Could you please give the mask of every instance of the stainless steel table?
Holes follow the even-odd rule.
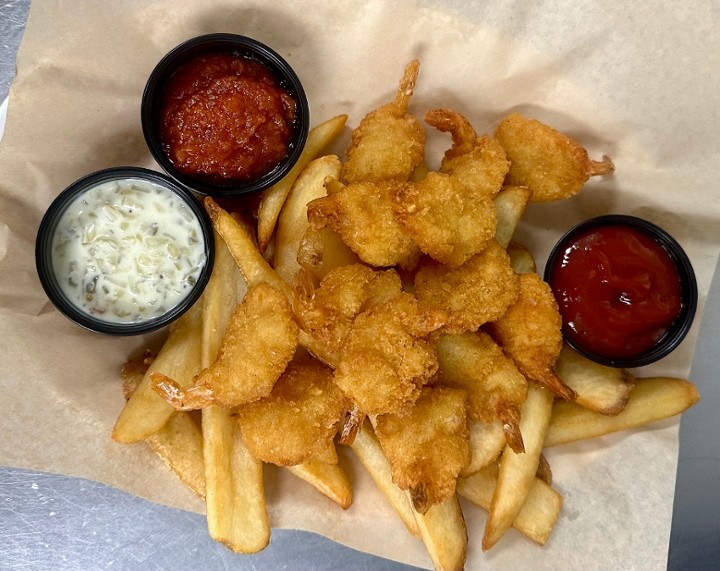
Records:
[[[195,568],[249,570],[311,569],[315,570],[362,569],[409,571],[414,568],[352,550],[314,534],[300,531],[274,530],[271,546],[256,556],[237,556],[208,538],[203,516],[161,506],[129,495],[96,482],[0,466],[0,569],[29,571],[51,569],[57,571],[111,569],[146,571]],[[720,386],[716,373],[720,368],[720,353],[716,347],[720,335],[720,272],[717,268],[707,305],[691,375],[702,393],[702,402],[684,415],[681,424],[681,448],[668,569],[674,571],[720,569],[720,413]],[[28,14],[29,0],[5,0],[0,7],[0,100],[6,99],[15,70],[15,58]]]

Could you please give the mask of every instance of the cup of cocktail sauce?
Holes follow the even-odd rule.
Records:
[[[210,34],[191,39],[170,51],[157,65],[149,77],[142,97],[141,114],[144,136],[151,153],[162,169],[181,184],[199,193],[216,197],[233,196],[265,190],[286,175],[300,157],[309,131],[309,107],[300,79],[288,63],[273,49],[251,38],[232,34]]]
[[[563,334],[567,343],[581,354],[597,362],[610,366],[628,368],[647,365],[667,355],[677,347],[689,331],[695,315],[698,294],[694,272],[688,257],[676,240],[660,227],[646,220],[626,215],[607,215],[588,220],[572,228],[561,238],[552,251],[547,263],[544,277],[554,292],[563,320]]]

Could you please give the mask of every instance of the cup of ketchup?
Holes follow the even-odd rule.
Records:
[[[697,284],[692,266],[684,250],[665,230],[646,220],[626,215],[605,215],[588,220],[571,229],[561,238],[552,251],[547,263],[544,276],[554,293],[563,321],[563,334],[567,344],[586,357],[605,365],[617,367],[639,367],[655,362],[673,351],[685,337],[693,322],[697,304]]]

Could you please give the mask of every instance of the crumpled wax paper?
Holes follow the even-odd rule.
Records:
[[[46,299],[36,276],[33,253],[35,234],[44,210],[62,189],[88,172],[111,166],[134,165],[156,168],[142,138],[139,107],[145,81],[158,60],[177,44],[196,35],[221,31],[248,35],[271,45],[295,67],[309,96],[313,125],[341,112],[349,115],[348,129],[336,147],[340,153],[363,114],[391,98],[406,62],[417,56],[422,64],[411,111],[419,116],[430,107],[451,106],[469,117],[479,132],[488,132],[513,109],[547,122],[584,143],[593,158],[612,156],[617,174],[591,181],[579,196],[560,204],[532,205],[516,235],[532,249],[541,267],[553,243],[568,227],[595,214],[622,213],[643,216],[663,226],[686,248],[697,273],[700,295],[698,318],[688,338],[671,357],[638,374],[688,375],[703,305],[720,245],[720,202],[716,197],[720,87],[718,6],[710,0],[688,3],[524,2],[296,1],[188,1],[34,0],[18,57],[0,156],[0,377],[5,412],[0,419],[0,463],[98,480],[157,502],[200,512],[204,506],[142,445],[122,446],[110,440],[111,429],[123,403],[118,371],[125,359],[159,337],[112,338],[85,332],[60,315]],[[646,429],[557,448],[546,452],[565,505],[548,544],[541,549],[512,530],[487,554],[479,549],[485,512],[463,503],[470,538],[467,569],[665,569],[677,458],[677,418]],[[354,485],[354,504],[346,513],[285,471],[271,467],[266,470],[272,525],[313,530],[345,545],[427,568],[431,564],[422,544],[409,535],[361,467],[348,453],[342,456]],[[430,134],[428,161],[436,161],[450,140]]]

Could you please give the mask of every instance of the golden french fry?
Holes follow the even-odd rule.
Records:
[[[524,213],[532,195],[532,191],[528,187],[518,186],[505,186],[494,199],[497,219],[497,223],[495,237],[498,242],[503,248],[507,248],[515,232],[517,226]]]
[[[201,429],[188,413],[180,412],[173,415],[167,423],[157,432],[147,437],[146,441],[150,447],[178,477],[184,483],[200,496],[204,498],[206,493],[205,478],[205,469],[203,455],[203,439]]]
[[[498,421],[491,424],[471,420],[468,424],[471,453],[471,463],[460,473],[461,477],[467,477],[476,473],[489,464],[495,461],[504,449],[506,442],[506,437],[502,426]]]
[[[633,385],[633,377],[629,372],[623,369],[605,366],[594,362],[584,357],[565,344],[556,363],[556,372],[559,378],[576,392],[576,403],[592,411],[607,415],[615,415],[621,412],[628,402]]]
[[[223,239],[240,269],[246,281],[249,286],[255,285],[261,282],[267,282],[286,294],[291,301],[293,297],[293,293],[290,285],[285,282],[272,268],[259,251],[253,239],[244,226],[236,220],[210,197],[205,197],[204,205],[212,221],[214,228]]]
[[[385,496],[397,513],[410,533],[418,537],[422,536],[412,508],[409,496],[392,481],[391,469],[389,462],[383,453],[379,443],[369,422],[367,420],[350,445],[353,451],[370,475],[379,489]]]
[[[201,304],[197,303],[171,327],[168,337],[155,359],[146,372],[142,380],[122,410],[113,429],[112,438],[118,443],[134,443],[145,439],[162,428],[176,411],[169,404],[154,392],[151,386],[150,378],[153,372],[160,372],[176,380],[177,384],[188,385],[199,370],[201,345],[200,334]]]
[[[699,401],[700,397],[696,386],[688,380],[675,378],[655,377],[654,378],[636,379],[627,404],[621,412],[614,416],[600,414],[586,409],[575,403],[563,402],[556,403],[553,409],[552,417],[545,444],[551,446],[591,438],[646,425],[652,422],[671,417],[681,413]]]
[[[298,264],[306,270],[319,281],[335,268],[360,262],[359,257],[343,242],[341,237],[330,226],[317,229],[311,227],[306,230],[299,245],[297,259]]]
[[[288,467],[291,473],[309,483],[327,497],[344,509],[348,509],[352,503],[352,486],[346,473],[339,464],[331,464],[315,461],[311,461],[306,463],[294,466]]]
[[[524,504],[512,524],[514,528],[533,541],[541,545],[545,544],[552,531],[562,506],[562,496],[549,485],[539,478],[535,478],[532,484]],[[498,468],[496,464],[491,464],[473,476],[459,480],[457,488],[458,494],[475,504],[484,509],[489,510],[498,478]]]
[[[517,242],[511,241],[507,247],[507,251],[510,258],[511,264],[513,271],[517,274],[536,273],[537,270],[534,258],[529,250],[523,245]]]
[[[258,234],[259,248],[261,252],[266,249],[274,232],[277,220],[293,184],[300,173],[310,161],[316,157],[326,147],[340,135],[348,119],[348,115],[338,115],[314,127],[310,131],[303,151],[297,162],[284,178],[273,186],[262,193],[258,213]]]
[[[270,539],[270,527],[265,499],[262,463],[252,456],[243,443],[239,428],[227,409],[211,406],[202,410],[206,488],[206,503],[208,530],[211,537],[238,553],[255,553],[267,546]]]
[[[280,213],[277,222],[275,242],[274,266],[275,270],[287,283],[292,284],[297,273],[301,268],[298,259],[299,246],[309,225],[307,217],[307,204],[311,201],[326,195],[324,183],[326,177],[339,178],[342,168],[341,160],[335,155],[326,155],[313,160],[304,168],[295,181]]]
[[[467,555],[468,536],[464,517],[457,496],[453,496],[439,504],[432,505],[425,514],[414,513],[421,537],[436,571],[461,571],[464,567]]]
[[[512,525],[526,500],[535,479],[553,407],[553,392],[534,383],[529,383],[527,397],[522,409],[520,427],[525,446],[525,453],[516,454],[508,445],[505,449],[500,460],[499,475],[485,529],[482,545],[484,550],[490,549]]]

